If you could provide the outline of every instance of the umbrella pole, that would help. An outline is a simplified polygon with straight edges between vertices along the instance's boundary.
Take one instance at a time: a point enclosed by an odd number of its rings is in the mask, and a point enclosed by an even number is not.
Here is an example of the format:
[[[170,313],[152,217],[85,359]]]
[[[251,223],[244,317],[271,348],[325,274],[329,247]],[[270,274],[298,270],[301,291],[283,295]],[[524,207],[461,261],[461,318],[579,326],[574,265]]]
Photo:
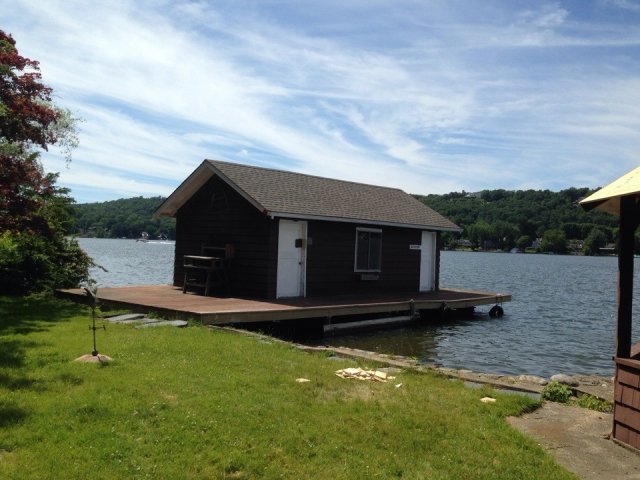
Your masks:
[[[629,358],[631,350],[632,324],[633,284],[634,260],[634,247],[635,231],[638,225],[638,210],[635,196],[622,196],[620,200],[620,228],[618,266],[619,273],[618,278],[617,321],[616,346],[616,358]]]

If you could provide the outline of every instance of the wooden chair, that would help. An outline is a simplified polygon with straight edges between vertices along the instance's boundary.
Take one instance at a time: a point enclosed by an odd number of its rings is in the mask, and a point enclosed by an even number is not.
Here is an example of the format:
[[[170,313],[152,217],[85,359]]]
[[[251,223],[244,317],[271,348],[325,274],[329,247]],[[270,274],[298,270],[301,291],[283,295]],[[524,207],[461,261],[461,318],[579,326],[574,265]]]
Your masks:
[[[228,244],[223,247],[211,246],[202,244],[200,255],[184,255],[183,260],[184,274],[183,293],[186,293],[191,287],[204,290],[204,295],[209,296],[213,288],[224,287],[228,289],[230,281],[229,271],[234,254],[234,245]]]

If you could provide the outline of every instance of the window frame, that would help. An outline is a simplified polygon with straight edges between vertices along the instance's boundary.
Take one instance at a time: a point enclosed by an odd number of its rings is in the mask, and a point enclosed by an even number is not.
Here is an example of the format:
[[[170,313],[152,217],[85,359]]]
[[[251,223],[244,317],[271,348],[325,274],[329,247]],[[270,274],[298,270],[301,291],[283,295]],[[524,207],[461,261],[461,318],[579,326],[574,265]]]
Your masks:
[[[380,273],[382,264],[382,235],[383,231],[382,229],[361,227],[356,227],[354,260],[354,272],[359,273]],[[359,237],[362,232],[370,233],[376,233],[380,236],[378,256],[379,268],[358,268],[358,243]],[[371,237],[369,234],[368,246],[367,267],[371,267],[371,243],[370,239]]]

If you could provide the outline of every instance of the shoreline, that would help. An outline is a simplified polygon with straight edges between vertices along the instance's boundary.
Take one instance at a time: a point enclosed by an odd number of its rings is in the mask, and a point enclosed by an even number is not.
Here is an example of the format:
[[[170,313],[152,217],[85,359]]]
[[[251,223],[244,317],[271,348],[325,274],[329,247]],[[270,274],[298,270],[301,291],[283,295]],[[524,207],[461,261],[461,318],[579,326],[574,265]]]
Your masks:
[[[424,364],[410,358],[398,355],[383,354],[349,347],[311,346],[284,340],[257,332],[239,329],[232,327],[207,325],[207,328],[214,329],[281,342],[303,351],[310,352],[327,352],[342,357],[371,361],[384,364],[390,367],[409,369],[417,371],[431,371],[453,379],[457,379],[474,384],[484,384],[500,389],[540,395],[545,386],[552,380],[534,375],[511,375],[475,372],[467,369],[457,369],[439,366],[434,364]],[[575,393],[588,394],[613,404],[613,382],[611,377],[592,375],[582,375],[562,374],[575,384],[568,385]]]

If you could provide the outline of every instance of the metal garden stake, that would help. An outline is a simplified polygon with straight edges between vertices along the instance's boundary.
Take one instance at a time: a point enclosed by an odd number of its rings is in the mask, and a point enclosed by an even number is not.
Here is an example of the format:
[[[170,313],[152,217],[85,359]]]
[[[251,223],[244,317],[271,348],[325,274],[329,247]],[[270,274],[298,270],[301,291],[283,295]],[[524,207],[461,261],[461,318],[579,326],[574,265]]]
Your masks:
[[[88,287],[84,287],[85,292],[87,296],[91,301],[92,319],[92,326],[88,327],[93,331],[93,347],[92,354],[94,357],[99,355],[96,344],[96,330],[100,327],[96,327],[96,309],[98,301],[97,295],[97,289],[92,290],[92,289]],[[103,324],[102,329],[106,330],[106,328]]]

